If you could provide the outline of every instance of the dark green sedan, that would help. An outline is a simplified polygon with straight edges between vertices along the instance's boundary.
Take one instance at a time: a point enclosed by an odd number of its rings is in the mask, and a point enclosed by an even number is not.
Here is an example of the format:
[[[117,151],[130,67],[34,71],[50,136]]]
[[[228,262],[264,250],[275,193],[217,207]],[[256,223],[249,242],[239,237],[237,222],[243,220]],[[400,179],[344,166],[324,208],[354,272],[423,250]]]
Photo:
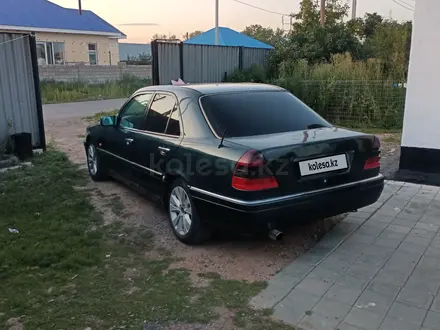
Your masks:
[[[101,118],[100,124],[89,128],[85,144],[89,173],[93,180],[104,180],[111,176],[124,181],[137,189],[160,197],[166,207],[171,227],[178,239],[189,244],[198,244],[207,239],[214,229],[222,227],[248,233],[265,231],[274,239],[280,239],[283,228],[301,220],[332,216],[365,207],[377,201],[384,187],[384,179],[380,172],[380,142],[375,136],[334,127],[289,92],[279,87],[261,84],[203,84],[175,86],[151,86],[136,91],[121,108],[117,116]]]

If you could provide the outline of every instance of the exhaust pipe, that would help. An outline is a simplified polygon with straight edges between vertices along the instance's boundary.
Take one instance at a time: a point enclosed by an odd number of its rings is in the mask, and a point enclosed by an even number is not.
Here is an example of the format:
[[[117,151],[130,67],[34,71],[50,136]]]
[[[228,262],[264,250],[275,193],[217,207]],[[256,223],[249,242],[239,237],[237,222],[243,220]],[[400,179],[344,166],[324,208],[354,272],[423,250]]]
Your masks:
[[[273,229],[269,231],[269,238],[274,241],[278,241],[282,239],[283,237],[283,232],[280,231],[276,229]]]

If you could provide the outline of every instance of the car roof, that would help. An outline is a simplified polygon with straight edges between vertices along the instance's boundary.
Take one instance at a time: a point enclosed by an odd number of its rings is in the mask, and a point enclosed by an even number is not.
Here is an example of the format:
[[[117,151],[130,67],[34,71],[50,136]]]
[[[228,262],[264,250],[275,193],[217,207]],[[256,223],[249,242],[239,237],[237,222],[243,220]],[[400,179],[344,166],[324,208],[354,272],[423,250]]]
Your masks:
[[[151,86],[140,89],[142,91],[155,90],[159,90],[172,92],[186,90],[192,90],[197,92],[203,95],[209,95],[226,93],[237,92],[252,92],[283,91],[284,89],[280,87],[266,84],[252,83],[214,83],[210,84],[196,84],[174,85],[163,85]]]

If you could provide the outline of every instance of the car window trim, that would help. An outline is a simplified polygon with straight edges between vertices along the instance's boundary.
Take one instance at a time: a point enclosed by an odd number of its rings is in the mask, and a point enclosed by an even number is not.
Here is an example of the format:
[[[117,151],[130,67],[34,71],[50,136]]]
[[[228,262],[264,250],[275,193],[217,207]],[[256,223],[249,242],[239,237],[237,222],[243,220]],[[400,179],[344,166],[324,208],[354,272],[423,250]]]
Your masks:
[[[221,138],[215,131],[208,118],[203,107],[202,103],[202,99],[210,95],[201,95],[198,100],[199,106],[204,117],[211,131],[216,138],[220,140]],[[214,94],[217,95],[219,94]]]
[[[159,91],[155,90],[153,98],[148,107],[145,118],[147,119],[148,113],[150,110],[151,106],[154,101],[156,94],[162,94],[169,95],[175,98],[177,111],[179,112],[179,120],[180,134],[178,135],[174,135],[163,133],[154,132],[146,130],[135,130],[140,133],[145,133],[148,135],[169,137],[179,139],[184,135],[183,128],[182,118],[180,108],[180,104],[178,100],[178,97],[173,93],[165,91]],[[165,132],[168,125],[169,120],[171,117],[168,118],[167,126],[165,128]],[[173,111],[170,115],[175,111],[173,109]]]
[[[121,127],[120,123],[121,117],[123,113],[126,109],[128,105],[134,99],[139,96],[145,95],[148,94],[152,94],[152,98],[150,99],[153,99],[155,95],[155,92],[153,91],[149,91],[147,92],[141,92],[134,95],[126,101],[122,107],[121,108],[117,115],[117,121],[116,126],[119,130],[121,128],[126,129],[130,129],[127,127],[123,126]],[[148,105],[145,107],[144,112],[144,116],[146,119],[147,110],[148,110],[151,103],[151,100]]]
[[[142,130],[131,128],[126,128],[126,130],[136,133],[142,134],[143,135],[152,136],[169,137],[167,138],[181,139],[182,137],[182,135],[177,136],[175,135],[170,135],[153,132]]]

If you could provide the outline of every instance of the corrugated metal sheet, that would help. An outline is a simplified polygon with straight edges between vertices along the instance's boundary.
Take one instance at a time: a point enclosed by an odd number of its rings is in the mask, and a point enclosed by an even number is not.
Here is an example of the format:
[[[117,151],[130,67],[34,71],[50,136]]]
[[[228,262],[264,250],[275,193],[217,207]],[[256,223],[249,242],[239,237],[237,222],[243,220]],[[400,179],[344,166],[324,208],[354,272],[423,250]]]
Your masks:
[[[270,51],[269,49],[238,47],[188,44],[182,44],[157,42],[157,52],[153,50],[153,76],[159,76],[158,82],[154,77],[154,83],[165,84],[170,84],[171,80],[181,78],[183,72],[183,80],[188,83],[210,83],[223,82],[225,75],[229,75],[235,70],[241,67],[244,69],[250,68],[253,64],[265,65]],[[239,55],[242,51],[242,56]]]
[[[244,48],[243,51],[243,69],[247,69],[249,68],[254,64],[261,65],[265,66],[269,55],[270,50],[266,49],[250,48]]]
[[[162,85],[166,85],[170,84],[171,80],[177,80],[180,76],[180,45],[176,43],[166,43],[158,42],[158,55],[159,59],[158,63],[159,67],[159,83]]]
[[[0,143],[3,143],[6,137],[12,134],[26,132],[32,134],[32,140],[33,146],[39,146],[41,141],[39,131],[37,105],[34,82],[30,47],[29,36],[20,34],[14,34],[0,33]]]
[[[207,83],[222,82],[224,78],[225,74],[231,74],[239,65],[239,47],[210,46],[204,45],[191,45],[183,44],[183,74],[185,82],[190,83]]]

